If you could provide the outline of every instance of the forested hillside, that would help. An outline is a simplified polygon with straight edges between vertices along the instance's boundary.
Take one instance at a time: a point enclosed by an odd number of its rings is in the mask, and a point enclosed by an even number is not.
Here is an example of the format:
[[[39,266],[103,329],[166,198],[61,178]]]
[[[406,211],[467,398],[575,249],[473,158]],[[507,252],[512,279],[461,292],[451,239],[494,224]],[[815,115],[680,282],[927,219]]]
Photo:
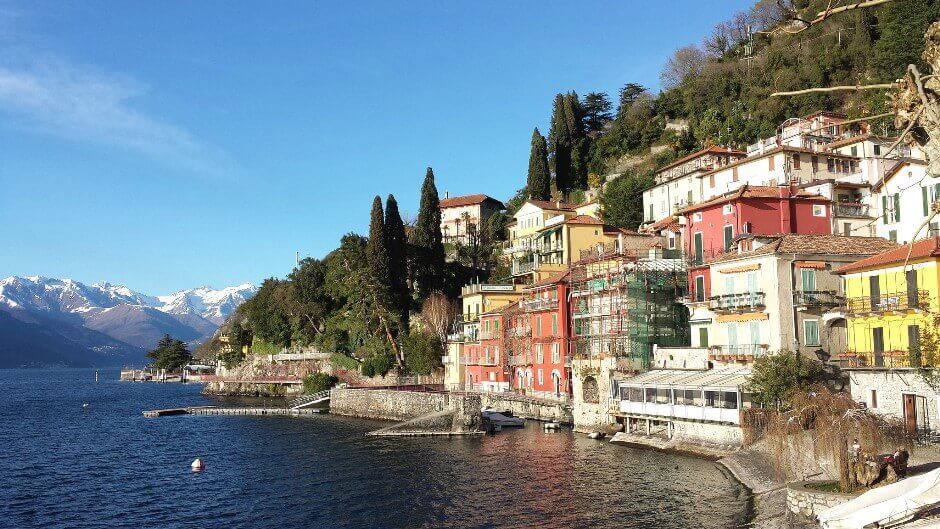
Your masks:
[[[924,31],[930,22],[940,18],[940,0],[896,0],[873,7],[848,11],[798,33],[791,33],[793,16],[809,20],[828,6],[828,0],[759,1],[747,12],[738,13],[716,26],[704,41],[680,46],[664,65],[661,74],[662,91],[655,94],[642,85],[628,81],[614,97],[596,91],[580,97],[572,92],[559,94],[553,102],[551,124],[547,141],[547,159],[552,175],[550,191],[540,184],[542,176],[530,161],[529,184],[510,204],[517,204],[526,196],[545,198],[553,192],[577,200],[582,190],[599,185],[601,175],[623,172],[628,173],[611,187],[618,200],[606,200],[605,208],[614,223],[633,229],[640,217],[628,210],[637,207],[638,190],[648,186],[650,170],[707,145],[718,144],[743,148],[761,138],[771,136],[782,121],[821,110],[841,111],[853,118],[887,113],[886,91],[814,93],[785,98],[770,98],[772,92],[822,86],[867,84],[893,81],[903,74],[907,63],[921,64]],[[871,120],[875,132],[892,134],[891,118]],[[537,157],[534,137],[532,155]],[[659,147],[653,157],[650,147]]]

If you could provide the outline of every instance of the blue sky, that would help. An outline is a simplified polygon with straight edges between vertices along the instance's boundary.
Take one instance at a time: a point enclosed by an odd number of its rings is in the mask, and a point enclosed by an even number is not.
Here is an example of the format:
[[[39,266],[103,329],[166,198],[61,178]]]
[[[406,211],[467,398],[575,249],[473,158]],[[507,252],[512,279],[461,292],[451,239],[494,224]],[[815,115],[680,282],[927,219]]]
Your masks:
[[[0,275],[38,275],[120,283],[150,294],[204,285],[220,287],[289,273],[295,252],[320,257],[335,247],[342,233],[366,231],[372,196],[394,193],[405,216],[414,216],[425,167],[433,166],[441,194],[485,193],[504,200],[524,183],[532,126],[546,130],[554,94],[560,91],[606,91],[614,97],[619,86],[632,81],[657,89],[660,66],[676,48],[699,41],[716,24],[752,2],[471,2],[161,2],[0,1]]]

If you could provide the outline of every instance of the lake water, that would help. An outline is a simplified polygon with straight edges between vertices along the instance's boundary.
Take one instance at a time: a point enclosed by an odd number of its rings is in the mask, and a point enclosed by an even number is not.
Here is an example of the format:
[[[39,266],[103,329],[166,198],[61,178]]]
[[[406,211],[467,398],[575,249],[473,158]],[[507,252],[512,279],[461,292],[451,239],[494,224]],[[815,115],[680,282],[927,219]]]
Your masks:
[[[200,395],[198,385],[119,382],[117,370],[100,370],[100,382],[94,383],[94,370],[0,370],[0,528],[208,527],[246,528],[385,527],[539,527],[722,528],[742,526],[746,521],[747,491],[716,464],[701,460],[611,445],[568,432],[544,433],[537,425],[488,437],[443,439],[365,437],[364,433],[387,424],[326,415],[309,418],[263,417],[192,417],[142,418],[141,410],[216,402]],[[208,465],[203,473],[191,473],[189,463],[198,456]]]

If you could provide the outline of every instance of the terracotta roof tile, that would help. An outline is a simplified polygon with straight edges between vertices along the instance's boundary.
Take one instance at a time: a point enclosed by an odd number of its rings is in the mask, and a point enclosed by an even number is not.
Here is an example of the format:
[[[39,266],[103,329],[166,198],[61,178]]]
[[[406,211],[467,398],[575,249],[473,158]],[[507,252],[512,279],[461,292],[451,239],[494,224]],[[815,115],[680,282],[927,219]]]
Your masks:
[[[680,213],[685,213],[699,210],[711,206],[725,203],[744,198],[781,198],[780,193],[782,188],[770,186],[755,186],[745,185],[735,190],[728,192],[704,202],[692,205],[681,210]],[[826,197],[815,193],[811,193],[804,190],[798,190],[790,193],[790,198],[829,201]]]
[[[933,237],[895,248],[841,267],[834,272],[839,273],[847,273],[860,270],[883,267],[889,265],[900,264],[906,261],[931,257],[940,257],[940,237]]]
[[[570,273],[570,267],[568,270],[553,275],[541,281],[526,286],[523,290],[529,290],[540,287],[547,286],[552,284],[556,284],[563,281],[567,278]]]
[[[819,255],[848,255],[869,256],[898,247],[897,244],[879,237],[861,237],[826,234],[779,234],[764,236],[754,236],[755,239],[775,239],[752,251],[740,253],[731,252],[719,255],[708,261],[708,265],[737,259],[756,256],[776,254]]]
[[[686,162],[705,155],[708,154],[729,154],[742,156],[746,156],[745,152],[736,150],[729,147],[711,146],[685,156],[655,171],[658,173],[680,165]]]
[[[440,208],[459,207],[479,204],[488,201],[493,201],[504,207],[501,202],[484,194],[475,194],[471,195],[460,196],[447,198],[440,200]]]
[[[568,203],[562,202],[558,202],[538,200],[533,200],[531,199],[526,201],[542,209],[557,210],[574,210],[576,207],[576,205]]]

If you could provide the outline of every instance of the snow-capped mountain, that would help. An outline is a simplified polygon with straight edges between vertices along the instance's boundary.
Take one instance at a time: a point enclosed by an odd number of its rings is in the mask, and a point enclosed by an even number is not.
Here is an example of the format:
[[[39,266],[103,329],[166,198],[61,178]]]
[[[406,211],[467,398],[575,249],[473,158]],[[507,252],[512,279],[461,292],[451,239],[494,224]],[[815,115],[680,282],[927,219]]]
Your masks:
[[[208,338],[239,304],[254,295],[256,288],[249,283],[217,290],[207,287],[185,290],[168,295],[154,296],[137,292],[125,286],[106,283],[87,285],[77,281],[36,276],[23,277],[11,276],[0,281],[0,311],[13,317],[7,324],[22,336],[36,336],[38,332],[52,338],[46,341],[46,350],[62,349],[71,351],[84,349],[95,354],[90,361],[100,360],[102,354],[115,357],[138,356],[154,345],[164,333],[191,343],[198,343]],[[4,354],[21,359],[29,356],[29,340],[16,341],[13,336],[0,333],[0,367],[3,363]],[[64,361],[66,365],[74,365],[73,360]],[[31,365],[17,360],[18,365]],[[76,358],[74,351],[69,358]]]
[[[188,314],[196,314],[219,325],[243,302],[254,295],[257,289],[254,285],[246,283],[240,285],[216,290],[206,287],[180,291],[170,295],[157,297],[161,304],[158,309],[164,312],[177,315]]]

